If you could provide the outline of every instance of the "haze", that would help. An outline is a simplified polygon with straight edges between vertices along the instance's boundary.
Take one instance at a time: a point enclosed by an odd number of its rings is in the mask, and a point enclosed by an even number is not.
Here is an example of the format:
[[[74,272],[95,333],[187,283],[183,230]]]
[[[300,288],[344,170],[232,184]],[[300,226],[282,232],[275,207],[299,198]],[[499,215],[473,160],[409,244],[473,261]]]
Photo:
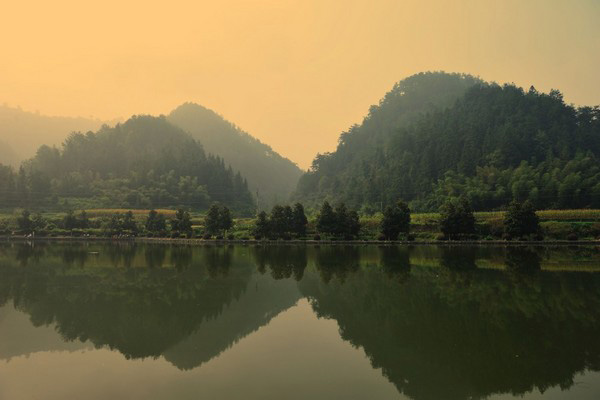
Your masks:
[[[216,111],[306,169],[317,152],[334,150],[340,132],[361,121],[367,112],[397,81],[416,72],[434,70],[468,72],[489,80],[535,86],[539,90],[561,89],[568,103],[600,104],[600,2],[592,0],[570,1],[406,1],[394,0],[360,1],[345,0],[181,1],[158,2],[146,1],[106,1],[90,2],[60,1],[25,1],[4,3],[0,19],[0,102],[49,115],[90,116],[108,120],[140,113],[165,114],[185,101],[194,101]]]

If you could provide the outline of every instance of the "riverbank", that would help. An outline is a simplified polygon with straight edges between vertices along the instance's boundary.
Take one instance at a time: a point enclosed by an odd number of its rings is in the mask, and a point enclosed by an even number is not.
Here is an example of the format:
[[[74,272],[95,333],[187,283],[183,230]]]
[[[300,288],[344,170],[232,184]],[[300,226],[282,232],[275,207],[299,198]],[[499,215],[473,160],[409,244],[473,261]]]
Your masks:
[[[226,245],[230,244],[255,245],[374,245],[378,246],[385,245],[402,245],[406,246],[431,245],[449,246],[460,245],[472,245],[481,246],[485,245],[502,246],[600,246],[600,240],[579,240],[575,241],[561,240],[528,241],[484,240],[424,240],[406,241],[354,240],[299,240],[295,239],[287,240],[221,239],[179,238],[122,237],[98,237],[94,236],[82,237],[61,236],[47,237],[5,236],[0,236],[0,242],[120,242],[153,243],[199,245]]]

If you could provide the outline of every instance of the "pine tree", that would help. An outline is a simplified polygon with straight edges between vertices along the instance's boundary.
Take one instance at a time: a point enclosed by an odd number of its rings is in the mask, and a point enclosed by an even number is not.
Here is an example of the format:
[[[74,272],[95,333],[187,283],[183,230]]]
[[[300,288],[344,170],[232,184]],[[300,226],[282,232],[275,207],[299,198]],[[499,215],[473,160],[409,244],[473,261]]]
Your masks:
[[[330,234],[334,234],[336,231],[336,225],[337,221],[336,219],[336,215],[328,201],[325,201],[322,206],[319,214],[317,218],[317,230],[322,233]]]
[[[298,237],[302,237],[306,235],[306,231],[308,222],[307,218],[305,214],[303,205],[300,203],[295,203],[293,210],[293,215],[292,230]]]
[[[258,240],[269,236],[270,232],[270,223],[267,216],[266,212],[261,211],[258,215],[255,225],[253,229],[253,236]]]

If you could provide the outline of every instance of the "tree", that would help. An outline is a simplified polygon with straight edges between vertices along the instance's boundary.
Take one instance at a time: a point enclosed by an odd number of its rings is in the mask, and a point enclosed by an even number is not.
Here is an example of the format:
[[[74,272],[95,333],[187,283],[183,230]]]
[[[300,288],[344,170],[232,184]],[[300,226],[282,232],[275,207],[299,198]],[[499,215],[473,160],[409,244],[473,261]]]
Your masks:
[[[166,223],[164,215],[159,213],[154,209],[149,212],[145,225],[146,230],[151,233],[161,235],[165,233],[166,229]]]
[[[47,222],[40,213],[37,213],[33,216],[32,221],[32,228],[34,231],[38,231],[42,230],[47,226]]]
[[[23,209],[21,216],[17,218],[17,223],[19,230],[25,233],[29,233],[32,232],[33,228],[33,224],[30,218],[30,214],[31,215],[29,211],[25,209],[24,211]]]
[[[440,228],[445,237],[452,239],[463,237],[474,234],[475,232],[475,218],[469,202],[465,199],[460,199],[457,205],[453,201],[449,201],[442,206],[440,220]]]
[[[511,203],[504,217],[504,232],[508,238],[523,238],[530,235],[538,235],[540,231],[539,219],[531,202],[527,201],[520,203],[515,201]]]
[[[345,225],[346,229],[345,236],[347,238],[353,238],[358,236],[361,227],[358,213],[354,210],[351,210],[347,215],[347,221]]]
[[[336,215],[329,202],[325,201],[323,204],[317,217],[317,230],[322,233],[333,234],[336,232],[337,223],[336,219]]]
[[[300,203],[296,203],[293,208],[292,225],[292,230],[298,237],[302,237],[306,235],[306,231],[308,222],[307,218],[305,214],[303,205]]]
[[[233,219],[231,213],[231,212],[228,207],[224,206],[220,209],[219,216],[219,228],[225,232],[232,228],[233,224]]]
[[[208,234],[213,235],[218,234],[220,227],[220,210],[219,205],[215,203],[210,208],[206,216],[205,221],[205,228]]]
[[[79,228],[84,229],[90,228],[89,227],[90,223],[86,212],[85,210],[82,210],[79,215],[77,223]]]
[[[275,205],[272,209],[270,217],[270,231],[271,235],[275,238],[282,238],[289,229],[288,218],[286,210],[283,206],[279,205]]]
[[[265,211],[261,211],[258,215],[255,225],[253,229],[253,234],[256,239],[259,240],[265,237],[268,237],[270,233],[270,223],[267,215]]]
[[[381,229],[383,234],[387,240],[396,240],[401,232],[407,236],[408,236],[410,229],[411,212],[407,204],[401,201],[395,205],[386,207],[383,214],[383,218],[381,224]]]
[[[129,210],[124,216],[122,221],[121,222],[121,230],[131,232],[129,233],[136,234],[138,231],[138,227],[131,210]]]
[[[68,210],[66,215],[63,218],[62,222],[64,229],[72,231],[74,229],[78,228],[78,222],[73,210]]]
[[[215,203],[210,208],[205,219],[205,225],[207,233],[212,235],[226,231],[230,229],[233,225],[233,220],[230,209],[225,206],[222,207]]]
[[[177,232],[183,234],[190,235],[192,231],[192,225],[190,216],[189,212],[183,209],[184,208],[179,208],[176,212],[175,218],[171,220],[171,228],[173,232]]]
[[[349,218],[348,211],[344,203],[340,203],[336,206],[335,211],[335,234],[339,236],[344,236],[348,234],[349,228]]]

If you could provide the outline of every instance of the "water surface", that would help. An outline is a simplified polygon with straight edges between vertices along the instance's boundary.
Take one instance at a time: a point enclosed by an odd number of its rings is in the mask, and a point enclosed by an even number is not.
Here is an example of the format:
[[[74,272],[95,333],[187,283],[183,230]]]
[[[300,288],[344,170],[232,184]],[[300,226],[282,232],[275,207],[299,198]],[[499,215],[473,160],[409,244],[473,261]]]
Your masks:
[[[0,399],[102,399],[113,398],[146,399],[487,399],[600,399],[600,251],[594,247],[558,248],[506,247],[248,246],[187,246],[80,243],[60,244],[0,244]]]

